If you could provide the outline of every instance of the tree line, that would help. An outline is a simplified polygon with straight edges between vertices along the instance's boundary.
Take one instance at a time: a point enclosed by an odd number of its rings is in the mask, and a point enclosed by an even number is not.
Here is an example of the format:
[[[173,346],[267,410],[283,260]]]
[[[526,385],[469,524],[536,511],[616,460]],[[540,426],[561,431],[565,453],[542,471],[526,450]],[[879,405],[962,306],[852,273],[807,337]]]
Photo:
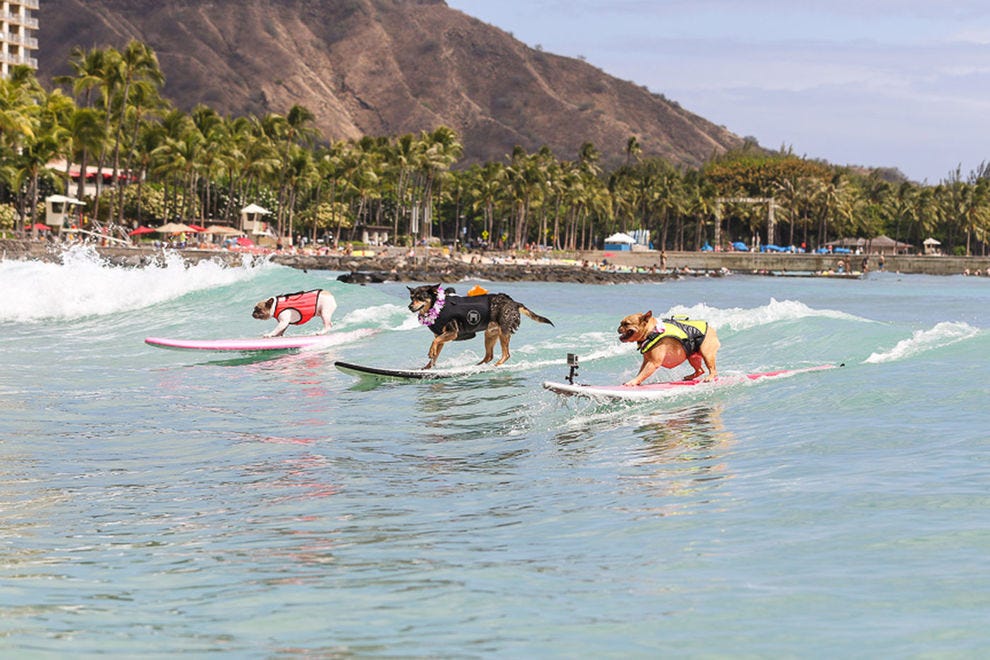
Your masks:
[[[790,150],[766,151],[752,139],[730,153],[716,154],[699,168],[679,167],[661,158],[645,157],[635,136],[627,139],[622,162],[607,167],[595,145],[586,142],[572,160],[564,159],[545,147],[530,153],[518,145],[500,161],[465,164],[460,136],[449,127],[395,136],[368,136],[351,140],[329,140],[314,127],[314,114],[302,106],[260,116],[224,116],[204,104],[184,113],[160,95],[165,80],[153,49],[134,40],[124,48],[73,49],[70,73],[45,90],[28,67],[17,67],[0,84],[0,228],[23,232],[38,220],[43,198],[54,191],[73,195],[85,202],[84,213],[93,222],[125,227],[174,221],[235,224],[241,208],[252,201],[273,210],[272,223],[277,234],[350,240],[362,225],[388,228],[395,243],[410,243],[415,240],[476,242],[505,249],[536,245],[565,250],[600,249],[604,237],[617,231],[649,230],[656,249],[694,250],[718,240],[801,245],[813,250],[843,237],[873,238],[882,234],[917,246],[932,236],[955,254],[987,254],[990,228],[990,164],[964,175],[959,167],[935,185],[912,183],[895,170],[855,168],[799,157]],[[84,198],[83,183],[47,167],[56,160],[110,172],[110,182],[127,181],[129,185],[107,185],[97,176],[97,195]],[[768,236],[767,206],[734,201],[743,198],[774,199],[775,236]]]

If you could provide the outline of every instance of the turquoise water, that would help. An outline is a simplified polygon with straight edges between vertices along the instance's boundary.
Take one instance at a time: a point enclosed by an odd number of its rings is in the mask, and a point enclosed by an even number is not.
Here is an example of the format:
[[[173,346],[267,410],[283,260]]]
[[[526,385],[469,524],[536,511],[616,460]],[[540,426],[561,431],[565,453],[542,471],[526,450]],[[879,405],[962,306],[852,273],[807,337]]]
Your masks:
[[[861,281],[736,276],[617,286],[532,283],[481,284],[509,294],[555,322],[555,328],[525,320],[513,341],[513,360],[496,372],[437,382],[368,384],[333,369],[334,359],[382,366],[421,367],[431,336],[407,313],[404,284],[357,286],[335,282],[335,273],[295,270],[262,263],[232,270],[211,264],[116,270],[83,251],[60,265],[0,261],[0,471],[0,496],[4,525],[0,571],[0,653],[18,657],[217,655],[252,658],[369,656],[434,657],[772,657],[981,656],[990,652],[990,450],[987,370],[990,279],[873,274]],[[553,396],[540,383],[563,378],[567,351],[581,355],[581,381],[611,383],[630,378],[639,363],[635,349],[614,339],[619,317],[645,309],[707,318],[720,328],[720,370],[726,374],[842,362],[841,369],[703,391],[680,391],[658,402],[608,405]],[[271,294],[328,287],[339,300],[334,331],[341,344],[328,349],[265,357],[161,350],[144,345],[146,335],[203,338],[261,335],[274,324],[251,319],[252,304]],[[483,352],[479,339],[446,346],[439,366],[470,365]]]

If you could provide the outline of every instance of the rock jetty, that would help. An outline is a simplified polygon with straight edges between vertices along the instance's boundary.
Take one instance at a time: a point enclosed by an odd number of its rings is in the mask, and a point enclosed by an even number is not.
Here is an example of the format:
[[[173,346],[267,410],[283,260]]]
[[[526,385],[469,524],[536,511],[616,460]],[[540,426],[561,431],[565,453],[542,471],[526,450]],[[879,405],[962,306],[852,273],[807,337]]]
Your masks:
[[[248,260],[263,259],[297,269],[339,271],[339,280],[354,283],[370,283],[390,281],[417,282],[452,282],[463,280],[572,282],[586,284],[653,282],[686,277],[719,277],[732,273],[793,277],[825,276],[844,279],[860,278],[864,259],[870,272],[881,269],[879,255],[847,255],[669,252],[663,268],[657,252],[614,252],[592,251],[577,253],[458,253],[451,255],[437,248],[384,248],[353,254],[332,251],[324,253],[263,253],[209,249],[188,249],[167,251],[149,246],[118,247],[102,246],[93,248],[108,264],[125,267],[140,267],[178,257],[189,263],[210,260],[236,266]],[[886,255],[883,266],[889,272],[946,275],[968,274],[990,275],[990,257],[969,257]],[[0,259],[32,259],[61,263],[68,245],[44,240],[0,239]],[[838,272],[837,264],[844,259],[845,272]]]

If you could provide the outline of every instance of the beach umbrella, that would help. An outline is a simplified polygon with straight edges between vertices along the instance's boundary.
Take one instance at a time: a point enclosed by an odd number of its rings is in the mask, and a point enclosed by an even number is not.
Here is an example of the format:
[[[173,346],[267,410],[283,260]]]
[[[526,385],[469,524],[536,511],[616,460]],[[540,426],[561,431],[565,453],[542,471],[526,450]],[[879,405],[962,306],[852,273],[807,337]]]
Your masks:
[[[193,224],[189,224],[189,226],[193,232],[197,232],[198,233],[203,232],[207,229],[205,227]]]
[[[47,225],[40,223],[36,223],[29,227],[29,229],[31,229],[41,231],[46,231],[50,229],[51,228]]]
[[[252,247],[256,244],[245,236],[241,236],[236,239],[237,245],[244,247]]]
[[[157,230],[143,225],[127,233],[130,236],[135,236],[158,232]]]
[[[223,235],[242,235],[244,232],[235,228],[221,225],[212,225],[206,229],[204,233]]]
[[[157,228],[158,233],[166,233],[175,234],[185,232],[194,232],[193,228],[188,225],[181,223],[167,223]]]

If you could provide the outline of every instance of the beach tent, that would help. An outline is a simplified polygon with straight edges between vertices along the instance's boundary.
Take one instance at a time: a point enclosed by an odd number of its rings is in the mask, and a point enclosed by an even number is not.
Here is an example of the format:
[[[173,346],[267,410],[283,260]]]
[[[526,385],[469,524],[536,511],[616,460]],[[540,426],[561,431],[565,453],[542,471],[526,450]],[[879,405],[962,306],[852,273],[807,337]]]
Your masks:
[[[623,233],[616,233],[606,238],[604,242],[605,243],[604,250],[627,251],[631,251],[631,247],[637,242],[633,237]]]
[[[941,242],[936,239],[929,237],[923,241],[925,255],[938,254],[938,250],[937,247],[941,245]]]
[[[913,247],[913,245],[897,241],[885,235],[881,235],[874,238],[844,238],[834,241],[830,241],[827,245],[855,248],[860,248],[868,252],[881,251],[904,252]]]
[[[897,241],[885,235],[881,235],[871,239],[866,239],[866,249],[868,252],[879,251],[892,251],[895,253],[906,253],[908,249],[914,248],[911,244]]]

